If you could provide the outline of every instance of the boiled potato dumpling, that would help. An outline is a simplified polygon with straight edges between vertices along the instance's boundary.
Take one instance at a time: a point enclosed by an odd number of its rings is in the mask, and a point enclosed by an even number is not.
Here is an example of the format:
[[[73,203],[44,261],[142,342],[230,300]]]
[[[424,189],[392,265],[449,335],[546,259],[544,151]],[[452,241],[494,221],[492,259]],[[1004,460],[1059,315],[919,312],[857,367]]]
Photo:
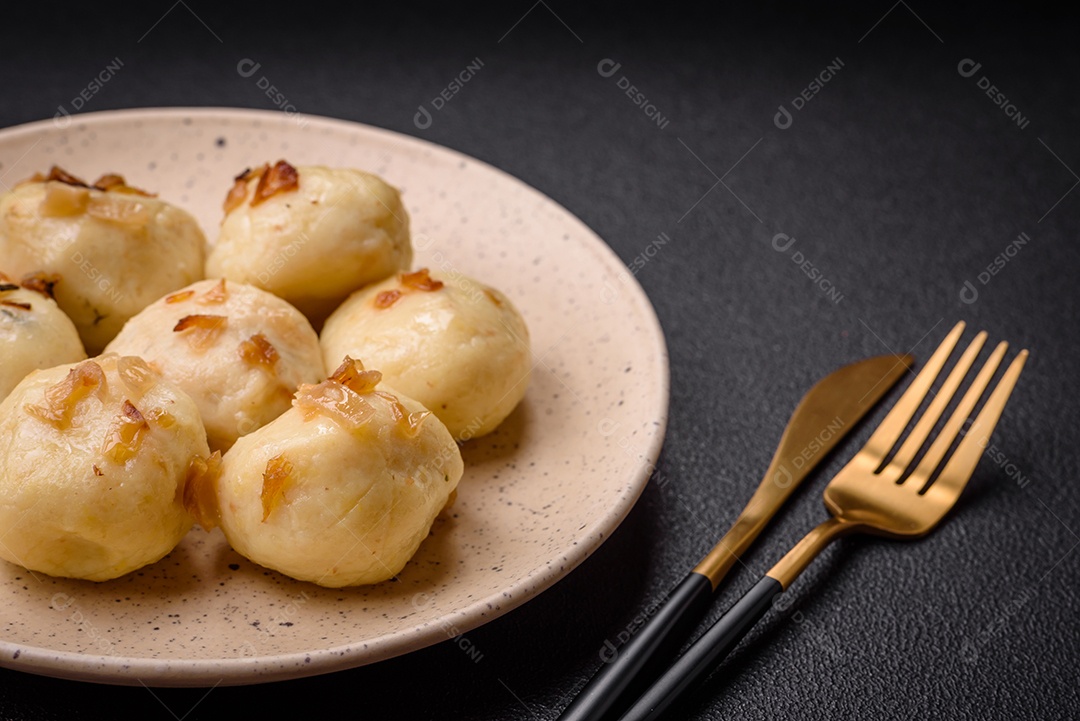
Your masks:
[[[30,373],[0,405],[0,526],[0,558],[46,574],[100,581],[115,578],[159,559],[170,552],[192,525],[192,518],[184,504],[189,475],[207,471],[208,447],[195,403],[174,385],[163,380],[139,358],[109,356]]]
[[[325,376],[317,335],[301,313],[278,297],[254,287],[221,279],[200,281],[156,301],[130,320],[108,347],[107,351],[142,357],[192,397],[200,409],[212,449],[225,451],[240,437],[268,423],[289,408],[293,393],[301,383],[315,383]]]
[[[300,388],[292,409],[261,429],[238,440],[224,458],[216,490],[221,525],[232,547],[250,560],[293,577],[330,587],[377,583],[397,575],[428,534],[433,521],[455,490],[464,468],[457,445],[441,422],[415,401],[386,388],[377,388],[380,374],[348,358],[327,382]]]
[[[27,285],[41,290],[32,290],[12,283],[0,272],[0,377],[0,401],[31,371],[86,359],[86,354],[74,325],[48,294],[49,284],[41,279],[29,279]]]
[[[440,418],[456,439],[465,440],[491,432],[504,420],[524,396],[530,377],[531,363],[528,331],[522,316],[502,293],[458,273],[430,273],[425,269],[395,277],[356,292],[328,318],[320,338],[326,360],[350,355],[381,371],[388,384],[422,403]]]
[[[226,214],[216,243],[207,261],[207,275],[252,284],[278,295],[300,309],[317,326],[348,294],[364,285],[382,279],[410,265],[412,256],[408,216],[397,190],[376,176],[356,170],[309,166],[295,168],[282,160],[271,167],[267,165],[239,176],[225,203]]]
[[[0,256],[6,271],[15,277],[38,272],[59,276],[53,292],[59,306],[73,321],[88,352],[99,353],[130,317],[159,297],[203,277],[205,239],[194,218],[185,211],[126,185],[121,176],[105,175],[91,186],[55,167],[47,177],[38,175],[0,197]]]

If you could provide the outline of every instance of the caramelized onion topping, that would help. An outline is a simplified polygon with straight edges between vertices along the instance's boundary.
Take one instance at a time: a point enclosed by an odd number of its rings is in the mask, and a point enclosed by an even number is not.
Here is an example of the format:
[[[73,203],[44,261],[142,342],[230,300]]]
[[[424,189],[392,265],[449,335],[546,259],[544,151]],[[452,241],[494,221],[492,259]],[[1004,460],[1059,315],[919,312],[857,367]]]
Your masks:
[[[55,299],[54,288],[61,280],[60,274],[40,272],[28,274],[23,277],[20,282],[22,287],[32,291],[37,292],[49,298]]]
[[[227,317],[218,315],[204,315],[196,314],[182,317],[173,328],[173,332],[188,332],[186,336],[192,348],[197,351],[204,351],[215,343],[227,325]]]
[[[408,437],[413,437],[418,433],[424,419],[430,415],[431,411],[408,412],[398,398],[392,394],[378,390],[375,394],[387,401],[392,415],[399,429]]]
[[[65,379],[45,390],[43,403],[26,406],[26,411],[31,415],[54,426],[57,430],[65,430],[70,427],[73,416],[79,402],[98,389],[104,387],[106,381],[104,373],[99,365],[91,360],[80,363],[71,369]]]
[[[150,221],[150,212],[143,202],[110,196],[97,196],[91,197],[86,209],[88,215],[99,220],[130,225],[144,225]]]
[[[197,455],[192,458],[189,464],[182,492],[182,504],[187,511],[204,530],[209,532],[220,524],[220,508],[216,492],[216,483],[221,471],[222,460],[220,451],[216,451],[205,459]]]
[[[117,373],[126,387],[140,397],[152,386],[158,375],[142,358],[135,356],[121,356],[117,362]]]
[[[375,307],[381,309],[385,309],[390,307],[402,297],[402,291],[395,289],[378,292],[374,302]]]
[[[216,285],[200,297],[197,301],[200,304],[207,305],[220,304],[225,302],[228,298],[228,292],[226,286],[226,281],[223,277]]]
[[[195,294],[195,290],[187,290],[183,291],[167,296],[165,299],[166,304],[173,304],[185,301],[191,298]]]
[[[280,160],[260,177],[251,202],[252,207],[260,204],[277,193],[297,190],[299,186],[298,170],[284,160]]]
[[[259,366],[272,371],[279,358],[279,354],[274,347],[263,334],[259,333],[252,336],[247,340],[242,341],[239,347],[239,354],[242,360],[253,366]]]
[[[254,177],[258,177],[265,173],[269,166],[265,164],[255,169],[248,168],[234,178],[234,184],[228,193],[223,205],[226,214],[238,207],[243,203],[247,195],[247,181]]]
[[[90,201],[90,193],[88,187],[71,185],[60,183],[50,183],[45,186],[44,196],[40,207],[43,215],[54,217],[64,217],[78,215],[85,212]]]
[[[364,394],[372,392],[383,377],[380,371],[368,371],[364,369],[362,362],[346,356],[342,364],[330,375],[329,380],[342,384],[358,394]]]
[[[293,471],[293,465],[281,454],[270,459],[267,463],[263,476],[263,482],[261,492],[261,499],[263,511],[262,521],[265,522],[270,514],[284,499],[285,486]]]
[[[147,197],[155,197],[155,195],[127,184],[123,176],[115,173],[105,173],[91,185],[80,178],[69,173],[58,166],[53,165],[47,175],[36,173],[25,182],[41,182],[56,181],[70,186],[105,191],[114,191],[140,195]]]
[[[430,292],[436,291],[444,287],[444,282],[432,279],[427,268],[422,268],[414,272],[399,274],[399,280],[402,285],[402,289],[394,289],[383,291],[377,294],[374,300],[374,306],[379,309],[385,309],[392,306],[406,293],[415,291]]]
[[[399,277],[402,284],[405,288],[414,290],[431,292],[442,288],[445,284],[441,281],[432,279],[427,268],[422,268],[414,272],[401,274]]]
[[[125,193],[149,197],[156,197],[156,195],[127,184],[123,176],[113,173],[103,174],[91,187],[104,191],[109,191]]]
[[[319,413],[331,417],[348,430],[357,430],[375,414],[375,408],[370,401],[373,396],[385,401],[397,426],[407,437],[414,437],[430,411],[409,412],[395,395],[375,389],[382,378],[381,372],[364,370],[362,363],[347,356],[345,360],[326,381],[316,385],[301,385],[295,396],[293,403],[307,421]]]
[[[104,441],[102,448],[102,454],[107,458],[118,464],[124,464],[135,456],[149,425],[141,413],[129,400],[124,400],[121,411]]]
[[[31,305],[28,303],[14,301],[8,300],[0,300],[0,305],[6,306],[28,311],[32,309]]]
[[[30,179],[41,182],[48,181],[57,181],[68,185],[87,188],[91,187],[85,181],[67,172],[58,166],[54,165],[50,168],[48,175],[43,176],[38,172]]]

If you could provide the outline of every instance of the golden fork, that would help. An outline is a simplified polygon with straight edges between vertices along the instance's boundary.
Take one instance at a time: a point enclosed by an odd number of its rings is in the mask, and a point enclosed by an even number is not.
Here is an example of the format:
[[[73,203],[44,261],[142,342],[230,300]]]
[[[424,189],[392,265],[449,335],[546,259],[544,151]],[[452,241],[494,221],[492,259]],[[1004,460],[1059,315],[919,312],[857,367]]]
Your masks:
[[[621,719],[625,721],[656,720],[693,684],[703,678],[732,650],[749,629],[763,616],[776,596],[786,590],[815,557],[834,539],[856,531],[900,539],[916,538],[928,534],[953,507],[970,478],[1015,385],[1028,354],[1024,349],[1015,357],[966,431],[970,416],[988,388],[1009,346],[1001,341],[974,378],[939,434],[931,441],[930,436],[973,365],[988,335],[980,331],[963,353],[905,439],[904,435],[956,345],[965,327],[961,321],[951,331],[867,442],[828,484],[823,497],[832,517],[812,530],[646,691]],[[929,444],[923,455],[918,452]]]

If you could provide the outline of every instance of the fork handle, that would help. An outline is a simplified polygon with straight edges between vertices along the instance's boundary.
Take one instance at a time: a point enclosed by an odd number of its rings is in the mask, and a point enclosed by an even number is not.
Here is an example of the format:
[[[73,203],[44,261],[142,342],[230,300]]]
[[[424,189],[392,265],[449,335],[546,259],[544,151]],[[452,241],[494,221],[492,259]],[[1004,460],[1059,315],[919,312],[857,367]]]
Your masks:
[[[653,721],[660,718],[687,690],[706,677],[734,648],[750,629],[762,618],[774,599],[791,585],[794,580],[832,540],[862,528],[859,524],[838,519],[833,517],[815,527],[705,633],[633,704],[619,721]]]
[[[693,628],[702,620],[711,603],[713,591],[709,578],[693,571],[675,587],[647,621],[637,629],[621,648],[617,648],[608,640],[599,654],[604,664],[559,718],[559,721],[610,721],[633,700],[632,687],[640,688],[654,678],[675,653]]]
[[[754,586],[677,660],[643,696],[621,717],[620,721],[652,721],[660,718],[685,691],[706,677],[730,652],[746,634],[751,627],[759,621],[771,605],[774,598],[784,590],[780,582],[766,575]]]

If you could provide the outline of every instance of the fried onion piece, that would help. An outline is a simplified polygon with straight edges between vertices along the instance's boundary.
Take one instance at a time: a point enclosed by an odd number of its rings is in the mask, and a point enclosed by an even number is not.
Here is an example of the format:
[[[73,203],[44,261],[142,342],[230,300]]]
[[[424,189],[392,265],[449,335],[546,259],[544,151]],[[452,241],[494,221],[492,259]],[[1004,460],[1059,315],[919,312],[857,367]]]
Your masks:
[[[173,328],[173,332],[186,332],[188,341],[193,349],[200,352],[204,351],[214,344],[225,329],[227,322],[227,317],[218,315],[207,315],[195,314],[182,317]]]
[[[207,458],[196,455],[190,460],[182,493],[183,506],[199,525],[208,533],[220,524],[220,508],[216,492],[216,483],[221,471],[222,460],[220,451],[216,451]]]
[[[382,291],[376,295],[374,302],[374,306],[379,309],[385,309],[390,307],[396,303],[402,296],[402,291],[395,289]]]
[[[156,197],[156,195],[148,192],[136,187],[128,185],[123,176],[113,173],[108,173],[103,175],[95,181],[92,187],[102,191],[110,191],[138,195],[146,197]]]
[[[51,425],[58,430],[65,430],[71,426],[72,418],[79,403],[90,394],[105,386],[106,380],[102,368],[91,359],[77,365],[70,370],[66,378],[45,390],[43,404],[27,405],[25,410],[31,415]]]
[[[284,500],[284,494],[285,486],[293,471],[293,465],[281,454],[268,460],[263,476],[263,482],[260,496],[263,510],[262,522],[265,522],[274,508]]]
[[[229,191],[224,202],[223,207],[226,214],[238,207],[243,203],[247,196],[247,183],[250,179],[261,176],[268,170],[269,166],[265,164],[255,169],[248,168],[234,178],[234,183],[232,187]]]
[[[172,294],[166,297],[165,300],[166,304],[173,304],[185,301],[191,298],[195,294],[195,290],[187,290]]]
[[[402,284],[407,289],[431,292],[441,289],[444,285],[442,281],[431,279],[428,268],[422,268],[414,272],[401,274],[399,277]]]
[[[211,305],[220,304],[226,302],[228,298],[228,291],[226,285],[226,281],[223,277],[215,286],[198,298],[196,302],[202,305]]]
[[[297,169],[284,160],[280,160],[260,177],[250,204],[252,208],[278,193],[297,190],[299,186],[299,178]]]
[[[38,272],[27,274],[20,281],[20,285],[24,288],[41,294],[49,298],[55,299],[54,288],[62,279],[59,274],[38,271]]]
[[[104,441],[102,448],[102,454],[107,458],[117,464],[123,464],[135,457],[144,436],[149,426],[142,414],[130,401],[125,399],[121,411]]]
[[[257,333],[239,344],[239,354],[242,360],[251,365],[273,371],[275,365],[279,358],[278,352],[262,333]]]

